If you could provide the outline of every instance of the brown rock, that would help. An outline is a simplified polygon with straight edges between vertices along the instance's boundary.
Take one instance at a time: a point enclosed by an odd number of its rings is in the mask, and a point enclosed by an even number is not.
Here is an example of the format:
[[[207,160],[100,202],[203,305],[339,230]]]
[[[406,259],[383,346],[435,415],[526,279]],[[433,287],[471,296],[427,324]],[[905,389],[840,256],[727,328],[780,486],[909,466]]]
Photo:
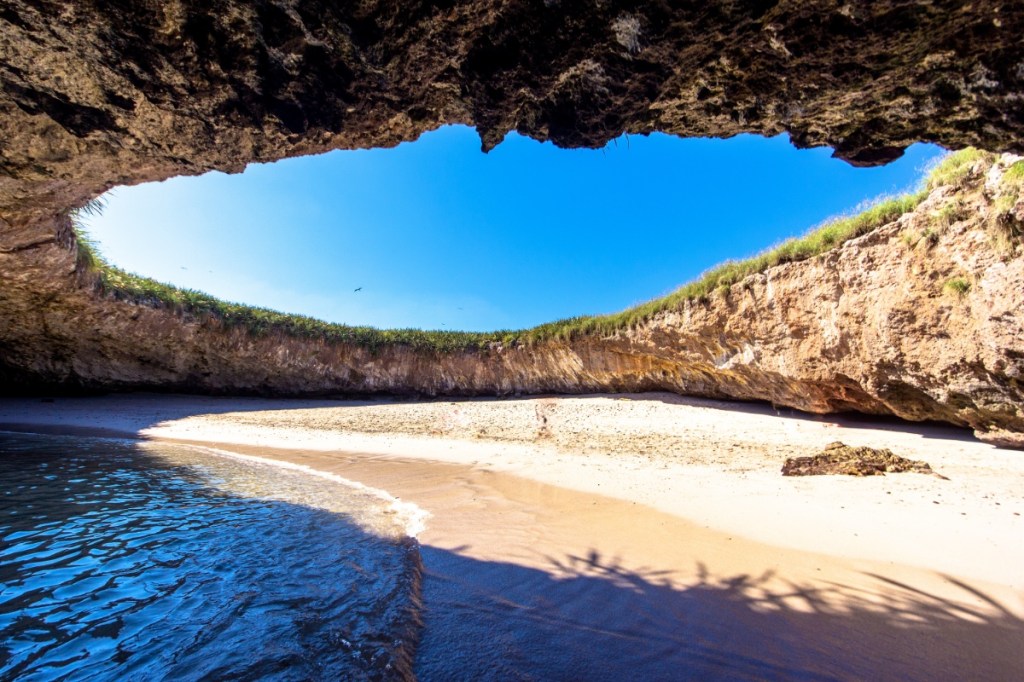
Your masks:
[[[1019,100],[1024,83],[1024,5],[1018,2],[795,1],[783,2],[717,0],[690,3],[554,0],[454,0],[443,2],[283,0],[197,2],[193,0],[6,0],[0,15],[0,213],[6,218],[50,217],[111,187],[212,170],[239,171],[248,163],[336,149],[391,146],[451,122],[476,126],[487,149],[513,130],[564,146],[598,146],[624,132],[726,137],[741,133],[773,135],[786,131],[798,147],[828,145],[851,163],[870,165],[892,161],[912,142],[927,140],[955,148],[971,145],[994,151],[1024,152],[1024,113]]]
[[[883,475],[887,473],[911,472],[937,475],[926,462],[909,460],[893,454],[890,450],[848,446],[840,442],[833,442],[825,447],[821,453],[812,457],[787,458],[782,468],[782,476],[842,475],[865,476]]]
[[[488,148],[512,130],[567,146],[595,146],[624,132],[701,136],[788,132],[797,146],[828,144],[853,164],[877,164],[896,158],[906,145],[919,140],[1024,152],[1024,5],[1013,2],[717,2],[694,3],[458,0],[444,3],[142,0],[10,0],[0,10],[0,389],[7,391],[144,389],[294,395],[342,393],[509,394],[513,393],[666,390],[711,397],[768,401],[813,412],[857,411],[965,425],[1003,445],[1024,446],[1022,298],[1024,275],[1017,225],[993,215],[993,200],[973,177],[964,218],[914,247],[904,237],[927,232],[950,192],[940,188],[914,213],[813,260],[782,265],[612,336],[441,354],[400,345],[374,349],[307,338],[279,329],[257,335],[195,312],[170,310],[153,301],[102,296],[77,266],[65,211],[114,186],[212,170],[239,171],[248,163],[336,149],[393,145],[449,122],[475,125]],[[969,279],[970,291],[958,297],[943,290],[951,276]],[[1009,248],[994,243],[992,228],[1008,224]]]
[[[1024,447],[1024,397],[1020,381],[1024,368],[1024,251],[1018,243],[1011,252],[993,235],[993,197],[981,185],[1007,165],[1005,158],[992,167],[980,164],[959,190],[941,186],[912,213],[811,260],[776,266],[709,297],[657,315],[637,327],[607,336],[590,335],[568,342],[550,341],[531,346],[493,344],[490,348],[440,353],[397,344],[376,348],[311,339],[280,328],[258,335],[207,316],[172,310],[154,301],[103,296],[81,278],[66,228],[55,240],[0,254],[0,387],[10,392],[137,389],[261,395],[313,395],[367,393],[446,395],[494,395],[664,390],[716,398],[766,401],[818,413],[854,411],[963,425],[1003,446]],[[934,216],[951,202],[962,202],[964,218],[939,230]],[[973,285],[964,295],[951,292],[943,285],[953,276],[969,277]],[[41,234],[23,229],[5,245],[32,244]],[[920,238],[931,229],[935,239]]]

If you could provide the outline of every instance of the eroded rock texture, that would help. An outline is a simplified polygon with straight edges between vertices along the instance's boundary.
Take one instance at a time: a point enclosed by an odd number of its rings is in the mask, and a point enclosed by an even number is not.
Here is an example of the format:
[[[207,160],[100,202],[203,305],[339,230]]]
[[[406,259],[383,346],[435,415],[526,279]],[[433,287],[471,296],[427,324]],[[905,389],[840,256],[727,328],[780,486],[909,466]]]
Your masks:
[[[7,0],[0,7],[0,382],[6,388],[155,388],[238,393],[419,392],[433,394],[665,389],[714,397],[765,400],[817,412],[850,410],[967,425],[996,442],[1023,445],[1021,295],[1024,279],[1019,249],[992,245],[992,197],[976,190],[965,213],[919,247],[905,236],[925,232],[951,190],[938,190],[917,212],[824,256],[752,277],[721,295],[657,317],[639,329],[572,343],[437,355],[398,346],[377,350],[247,333],[205,318],[183,318],[166,309],[102,298],[77,271],[65,212],[112,186],[211,170],[240,171],[246,163],[341,148],[392,145],[449,122],[475,125],[488,148],[512,130],[565,145],[597,145],[625,131],[717,136],[788,131],[797,145],[828,144],[853,164],[882,164],[919,139],[999,151],[1024,151],[1024,5],[1018,2],[791,1],[641,2],[552,0],[400,2],[301,0]],[[953,276],[970,284],[968,292],[943,286]]]
[[[953,148],[973,145],[992,151],[1024,151],[1024,6],[1019,2],[767,0],[688,2],[597,0],[361,0],[5,0],[0,8],[0,209],[9,221],[51,215],[112,186],[211,170],[241,170],[246,163],[332,149],[392,145],[449,122],[474,125],[488,148],[512,130],[565,145],[599,145],[620,134],[659,131],[686,136],[726,136],[744,132],[773,135],[787,130],[797,145],[831,145],[841,157],[860,164],[885,163],[914,141],[936,141]]]
[[[891,450],[848,446],[841,442],[833,442],[825,447],[820,454],[810,457],[786,458],[782,468],[782,476],[846,475],[855,476],[872,476],[893,473],[913,472],[944,477],[935,473],[927,462],[907,459],[894,454]]]
[[[145,389],[288,395],[355,393],[416,393],[430,395],[504,395],[519,393],[669,390],[685,394],[727,399],[764,400],[817,413],[851,411],[971,426],[982,438],[1005,445],[1024,447],[1024,243],[1024,198],[1005,191],[1003,177],[1010,159],[978,162],[960,187],[939,187],[912,213],[815,258],[775,267],[615,335],[463,352],[429,352],[398,345],[374,349],[275,334],[256,335],[205,315],[184,316],[148,300],[131,303],[99,295],[78,268],[68,232],[43,244],[28,230],[21,235],[22,247],[0,251],[0,312],[0,385],[14,390]],[[1015,197],[1016,205],[1002,206],[1005,196]]]

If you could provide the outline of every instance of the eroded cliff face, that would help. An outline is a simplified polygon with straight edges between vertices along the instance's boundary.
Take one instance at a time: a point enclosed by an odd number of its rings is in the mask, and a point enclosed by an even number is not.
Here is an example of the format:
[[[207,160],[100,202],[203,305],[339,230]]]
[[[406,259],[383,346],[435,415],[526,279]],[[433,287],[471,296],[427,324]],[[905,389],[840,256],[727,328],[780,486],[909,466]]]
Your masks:
[[[382,393],[441,395],[497,395],[521,393],[667,390],[706,397],[768,401],[812,412],[856,411],[919,420],[939,420],[975,429],[980,437],[1001,444],[1024,447],[1024,243],[1024,200],[1008,190],[1002,176],[1014,156],[979,162],[958,186],[937,188],[914,212],[811,260],[778,266],[615,335],[518,347],[491,346],[488,350],[438,353],[391,345],[375,350],[277,335],[257,336],[209,317],[184,317],[167,309],[102,297],[77,268],[65,225],[60,239],[41,242],[47,236],[26,231],[19,237],[26,248],[0,251],[0,307],[6,323],[0,328],[0,382],[16,389],[147,389],[287,395]]]
[[[769,401],[813,411],[851,410],[968,425],[996,441],[1021,445],[1021,261],[1018,249],[992,246],[992,198],[978,189],[965,200],[971,208],[940,233],[928,226],[951,190],[939,190],[912,215],[812,261],[783,266],[613,337],[442,355],[393,345],[376,351],[224,328],[217,320],[182,318],[168,310],[102,298],[76,268],[66,212],[110,187],[212,170],[239,171],[248,163],[334,149],[392,145],[449,122],[476,126],[487,149],[512,130],[565,145],[598,145],[623,132],[721,136],[788,131],[796,145],[831,144],[840,157],[859,164],[883,164],[915,140],[1024,152],[1024,5],[1018,2],[771,1],[451,0],[441,2],[289,0],[9,0],[0,11],[0,381],[8,390],[153,388],[236,393],[318,394],[356,392],[450,394],[663,389],[708,396]],[[953,277],[970,286],[961,294],[943,284]],[[929,231],[921,247],[905,235]]]

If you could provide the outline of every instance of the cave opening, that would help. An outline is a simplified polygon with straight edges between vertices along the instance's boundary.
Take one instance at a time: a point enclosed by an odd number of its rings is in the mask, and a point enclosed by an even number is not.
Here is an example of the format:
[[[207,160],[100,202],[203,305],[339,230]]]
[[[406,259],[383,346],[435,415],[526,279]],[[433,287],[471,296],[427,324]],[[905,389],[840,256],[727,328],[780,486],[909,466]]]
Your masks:
[[[104,210],[83,220],[88,235],[110,264],[146,277],[227,300],[350,325],[477,331],[527,328],[556,319],[615,312],[670,292],[721,262],[749,257],[839,215],[851,214],[880,197],[913,190],[925,172],[945,152],[936,145],[914,144],[902,159],[881,168],[855,168],[831,157],[829,149],[796,150],[785,136],[766,138],[748,135],[725,139],[684,139],[663,135],[621,137],[600,150],[564,149],[513,134],[487,155],[481,153],[473,129],[450,125],[392,149],[342,151],[251,166],[242,174],[215,173],[117,189],[106,195]]]

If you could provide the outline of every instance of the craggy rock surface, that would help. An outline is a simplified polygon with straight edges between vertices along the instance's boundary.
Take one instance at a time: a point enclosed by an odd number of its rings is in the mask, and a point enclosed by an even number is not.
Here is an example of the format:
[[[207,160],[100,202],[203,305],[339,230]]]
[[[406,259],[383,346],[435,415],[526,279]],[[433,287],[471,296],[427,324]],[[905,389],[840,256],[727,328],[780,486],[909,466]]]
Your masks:
[[[659,0],[360,0],[5,0],[0,7],[0,212],[9,223],[50,217],[113,186],[217,169],[237,172],[247,163],[335,149],[393,145],[450,122],[474,125],[488,148],[513,130],[568,146],[599,145],[620,134],[659,131],[685,136],[727,136],[745,132],[773,135],[787,130],[797,145],[831,145],[841,157],[859,164],[884,163],[913,141],[935,141],[952,148],[974,145],[991,151],[1024,151],[1024,6],[1017,0],[975,2],[884,0],[720,0],[670,3]]]
[[[86,389],[152,389],[231,394],[322,395],[345,393],[453,395],[614,392],[661,390],[715,398],[768,401],[817,413],[854,411],[969,426],[989,442],[1024,447],[1024,246],[1019,235],[1024,222],[1024,199],[1005,211],[1003,174],[1012,157],[977,163],[959,187],[938,187],[914,212],[820,256],[772,268],[707,297],[660,314],[638,328],[608,336],[468,352],[432,353],[394,345],[375,350],[273,334],[258,336],[204,316],[183,316],[145,301],[133,303],[101,297],[77,268],[66,220],[59,235],[24,230],[0,246],[0,386],[10,391]],[[951,279],[969,284],[965,292],[948,285]]]
[[[1024,6],[1020,2],[792,1],[648,2],[537,0],[415,2],[294,0],[7,0],[0,5],[0,384],[7,391],[146,388],[227,393],[322,394],[353,392],[452,394],[665,390],[713,397],[769,401],[815,412],[852,410],[970,426],[995,443],[1024,446],[1022,294],[1024,279],[1020,249],[993,245],[992,196],[975,190],[950,226],[935,231],[932,214],[954,199],[940,189],[915,213],[812,261],[782,266],[625,333],[572,343],[438,355],[395,346],[376,351],[224,328],[214,319],[182,317],[160,307],[101,298],[77,269],[65,212],[112,186],[213,170],[240,171],[246,163],[341,148],[393,145],[449,122],[475,125],[488,148],[512,130],[565,145],[597,145],[625,131],[702,135],[789,132],[798,145],[831,144],[839,156],[858,164],[884,163],[918,139],[998,151],[1024,151]],[[943,284],[955,276],[971,284],[967,293],[951,293]]]
[[[838,441],[826,446],[820,454],[812,457],[787,458],[782,468],[782,476],[842,475],[865,476],[884,475],[888,473],[910,472],[937,475],[926,462],[910,460],[896,455],[887,449],[878,449],[867,447],[850,447]]]

